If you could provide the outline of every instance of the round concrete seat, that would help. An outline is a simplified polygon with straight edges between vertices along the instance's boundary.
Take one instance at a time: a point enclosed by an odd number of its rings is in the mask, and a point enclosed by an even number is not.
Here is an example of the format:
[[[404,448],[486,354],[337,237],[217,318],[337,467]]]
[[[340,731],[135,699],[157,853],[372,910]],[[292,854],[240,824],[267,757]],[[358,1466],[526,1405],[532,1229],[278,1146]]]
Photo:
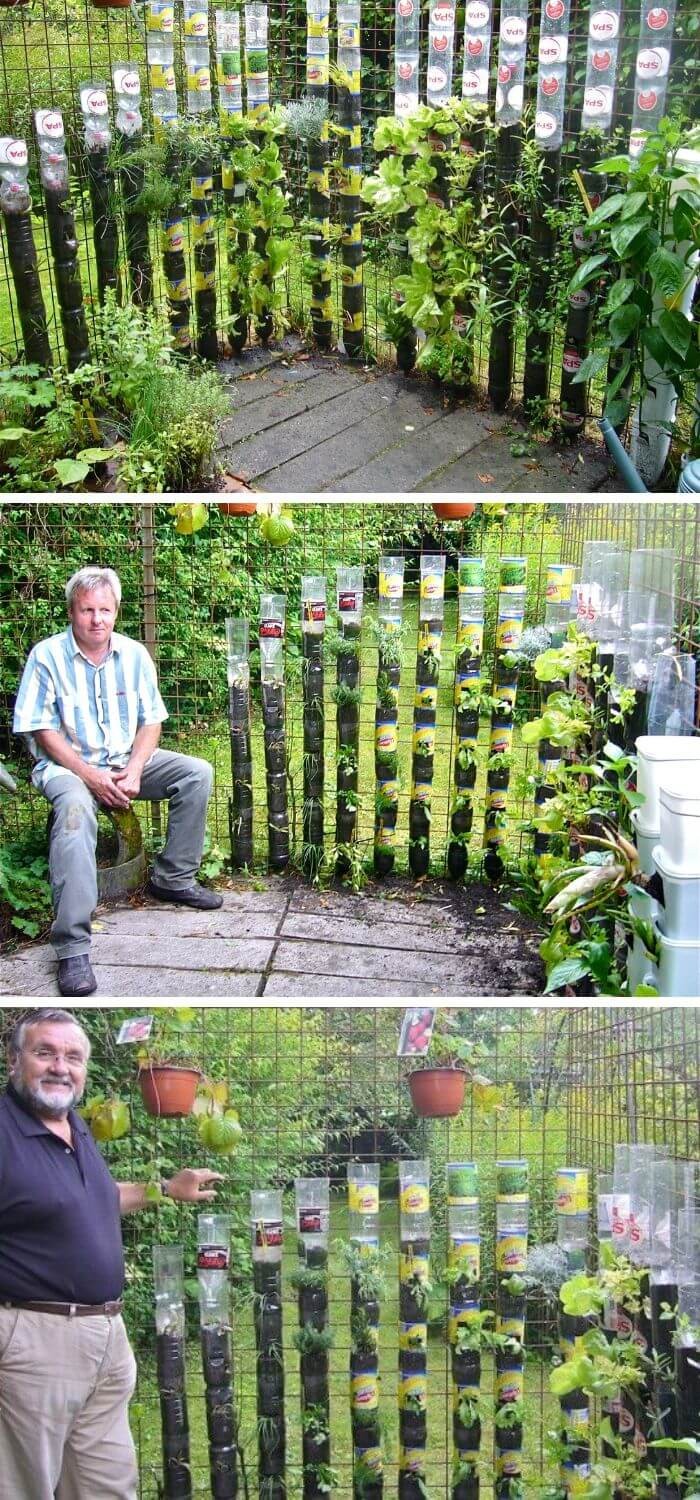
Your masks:
[[[98,864],[97,875],[99,901],[114,900],[139,888],[145,880],[147,862],[140,823],[133,809],[115,810],[100,806],[100,815],[108,819],[116,836],[117,846],[116,854],[111,864],[103,865]],[[46,835],[50,835],[53,814],[49,813]]]

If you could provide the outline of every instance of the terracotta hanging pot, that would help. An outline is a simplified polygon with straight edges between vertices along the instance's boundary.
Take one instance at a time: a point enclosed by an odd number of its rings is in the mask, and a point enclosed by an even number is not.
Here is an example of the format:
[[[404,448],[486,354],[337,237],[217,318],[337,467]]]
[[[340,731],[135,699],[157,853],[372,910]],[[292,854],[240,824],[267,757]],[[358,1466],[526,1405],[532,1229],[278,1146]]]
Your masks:
[[[256,502],[236,501],[224,501],[222,502],[217,502],[218,508],[222,514],[233,516],[251,516],[256,514]]]
[[[29,3],[29,0],[0,0],[0,7],[11,8],[15,7],[21,4],[25,4]]]
[[[456,1116],[463,1107],[468,1073],[462,1068],[440,1067],[417,1070],[408,1076],[408,1082],[413,1108],[418,1116],[428,1118],[444,1118]]]
[[[152,1064],[139,1069],[138,1079],[146,1113],[156,1117],[178,1118],[191,1114],[197,1090],[201,1077],[200,1071],[195,1067]]]
[[[92,3],[95,8],[106,9],[127,9],[131,4],[133,0],[92,0]]]
[[[477,506],[475,502],[437,502],[432,505],[438,519],[445,521],[463,520],[472,517]]]

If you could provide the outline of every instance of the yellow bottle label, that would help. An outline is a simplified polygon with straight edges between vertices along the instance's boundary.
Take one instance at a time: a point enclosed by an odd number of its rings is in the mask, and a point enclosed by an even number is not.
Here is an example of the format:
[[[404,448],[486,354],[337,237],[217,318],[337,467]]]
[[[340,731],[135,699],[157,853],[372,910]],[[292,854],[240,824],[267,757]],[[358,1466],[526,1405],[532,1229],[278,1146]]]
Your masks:
[[[163,251],[178,252],[184,250],[185,240],[185,226],[183,221],[175,220],[163,223],[161,234],[161,247]]]
[[[357,1444],[355,1445],[357,1458],[361,1458],[365,1467],[377,1475],[383,1474],[383,1463],[381,1449],[378,1447],[360,1448]]]
[[[567,603],[571,601],[575,569],[571,566],[564,564],[552,564],[547,568],[546,583],[546,602],[554,604]]]
[[[501,789],[495,790],[487,789],[486,798],[486,804],[487,810],[495,812],[497,811],[504,812],[507,805],[507,792]]]
[[[211,76],[210,69],[208,64],[196,65],[189,64],[187,70],[187,88],[190,93],[204,93],[211,91]]]
[[[183,278],[179,280],[167,282],[168,292],[169,299],[175,302],[186,302],[189,298],[189,288],[187,278]]]
[[[392,753],[396,752],[398,747],[398,734],[396,724],[382,722],[376,725],[375,730],[375,746],[377,750]]]
[[[427,1281],[429,1277],[429,1258],[402,1252],[399,1257],[399,1280],[404,1283],[414,1276],[421,1281]]]
[[[423,1473],[426,1459],[425,1450],[420,1448],[409,1448],[402,1445],[399,1450],[399,1468],[402,1472],[417,1473]]]
[[[351,1403],[354,1410],[375,1410],[378,1405],[378,1376],[366,1373],[351,1377]]]
[[[524,1272],[527,1259],[527,1233],[521,1233],[501,1232],[496,1235],[496,1270],[506,1275]]]
[[[570,1215],[588,1212],[589,1205],[589,1181],[588,1172],[583,1169],[561,1169],[557,1171],[555,1182],[555,1196],[557,1213]]]
[[[341,174],[340,191],[341,195],[356,197],[360,195],[362,187],[362,171],[360,168],[352,167],[343,169]]]
[[[341,272],[342,286],[354,286],[361,287],[363,284],[363,266],[353,267],[343,265]]]
[[[416,728],[413,733],[412,740],[413,751],[415,755],[430,756],[434,754],[436,738],[436,730],[434,726],[423,725]]]
[[[174,4],[167,0],[149,0],[146,9],[146,31],[153,33],[172,33],[174,28]]]
[[[157,63],[149,65],[149,76],[152,89],[162,91],[176,93],[176,86],[174,69],[169,65]]]
[[[495,693],[500,703],[506,703],[513,707],[515,703],[517,694],[517,683],[500,684],[495,690]]]
[[[402,1214],[424,1214],[429,1212],[430,1206],[429,1190],[426,1185],[415,1183],[403,1188],[400,1195],[400,1210]]]
[[[379,576],[378,589],[379,597],[383,599],[396,599],[400,600],[403,596],[403,575],[399,572],[390,572],[380,569]]]
[[[468,621],[460,621],[457,632],[457,645],[462,649],[468,647],[472,656],[480,656],[483,651],[484,629],[483,623]]]
[[[399,793],[399,782],[395,779],[389,779],[384,781],[379,781],[379,790],[386,799],[394,802],[398,801]]]
[[[202,217],[192,217],[192,238],[194,244],[198,244],[212,240],[214,235],[214,220],[213,216],[208,214]]]
[[[437,686],[425,686],[416,688],[414,699],[414,706],[417,708],[423,708],[432,710],[436,710],[437,706],[438,691]]]
[[[234,185],[234,170],[232,162],[223,160],[222,163],[222,189],[231,191]]]
[[[183,29],[185,37],[192,37],[206,39],[208,35],[208,16],[206,10],[199,10],[185,16]]]
[[[440,660],[442,651],[442,632],[431,630],[425,622],[421,627],[419,641],[419,650],[423,652],[429,649],[439,661]]]
[[[515,614],[498,620],[496,634],[496,648],[503,651],[515,649],[521,641],[524,625],[523,616]]]
[[[189,328],[187,327],[176,330],[173,341],[173,344],[176,349],[185,350],[191,348],[191,340]]]
[[[459,1329],[473,1323],[478,1316],[479,1312],[478,1303],[460,1308],[451,1308],[448,1319],[448,1339],[449,1343],[455,1343]]]
[[[441,600],[444,596],[444,574],[437,572],[426,572],[421,576],[420,593],[421,600]]]
[[[522,1453],[520,1450],[495,1452],[495,1471],[498,1478],[509,1478],[516,1477],[521,1473],[522,1463]]]
[[[320,57],[308,57],[306,65],[306,80],[308,85],[325,86],[329,83],[329,61]]]
[[[458,1266],[461,1271],[471,1274],[476,1280],[480,1276],[480,1240],[478,1236],[451,1236],[448,1263],[452,1266]]]
[[[329,17],[324,17],[318,20],[307,16],[307,37],[328,39],[329,31]]]
[[[399,1349],[406,1351],[425,1351],[427,1347],[427,1324],[421,1323],[401,1323],[399,1327]]]
[[[203,292],[215,290],[216,280],[216,275],[215,271],[203,271],[199,269],[195,271],[194,287],[196,292]]]
[[[365,1214],[377,1214],[379,1210],[379,1189],[377,1184],[369,1183],[358,1183],[351,1180],[348,1184],[348,1207],[351,1212]]]
[[[512,750],[513,736],[513,731],[512,726],[507,726],[493,725],[490,730],[489,745],[491,754],[502,753],[508,753]]]
[[[418,782],[413,781],[411,791],[411,800],[423,804],[430,804],[432,793],[432,783]]]
[[[497,1399],[502,1403],[514,1403],[522,1400],[524,1393],[524,1375],[522,1369],[510,1369],[497,1372],[495,1380],[495,1388]]]
[[[213,190],[213,179],[211,175],[205,176],[193,176],[190,183],[191,197],[193,201],[202,201],[212,194]]]
[[[411,1396],[418,1397],[422,1404],[427,1406],[427,1374],[410,1374],[400,1377],[398,1391],[398,1407],[405,1410],[407,1398]]]
[[[395,843],[395,829],[387,827],[382,823],[375,833],[375,846],[380,849],[390,849],[394,847]]]

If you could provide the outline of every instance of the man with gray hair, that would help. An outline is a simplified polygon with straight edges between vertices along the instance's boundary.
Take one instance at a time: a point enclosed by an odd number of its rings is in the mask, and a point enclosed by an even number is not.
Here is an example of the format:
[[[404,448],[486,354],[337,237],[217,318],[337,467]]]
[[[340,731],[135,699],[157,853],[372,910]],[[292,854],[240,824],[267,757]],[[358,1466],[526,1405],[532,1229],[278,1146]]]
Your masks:
[[[114,570],[86,566],[73,575],[66,585],[69,628],[35,645],[25,666],[15,707],[14,732],[26,736],[35,763],[31,780],[52,805],[49,869],[55,916],[50,937],[58,957],[58,987],[61,994],[74,997],[91,995],[97,984],[90,964],[91,916],[97,903],[96,843],[98,805],[114,810],[127,809],[135,798],[169,801],[167,841],[155,860],[147,891],[156,899],[207,910],[220,908],[223,898],[195,880],[202,856],[213,770],[207,761],[157,748],[162,722],[169,716],[159,692],[154,664],[144,645],[113,630],[121,599],[121,583]]]
[[[0,1101],[0,1500],[136,1500],[138,1489],[136,1456],[128,1422],[128,1404],[134,1388],[136,1366],[121,1314],[125,1272],[120,1216],[150,1207],[151,1197],[145,1184],[114,1181],[85,1121],[75,1112],[85,1088],[90,1051],[88,1035],[69,1011],[41,1007],[28,1015],[13,1029],[8,1046],[9,1084]],[[162,1195],[183,1203],[209,1205],[223,1176],[205,1169],[183,1168],[160,1184]]]

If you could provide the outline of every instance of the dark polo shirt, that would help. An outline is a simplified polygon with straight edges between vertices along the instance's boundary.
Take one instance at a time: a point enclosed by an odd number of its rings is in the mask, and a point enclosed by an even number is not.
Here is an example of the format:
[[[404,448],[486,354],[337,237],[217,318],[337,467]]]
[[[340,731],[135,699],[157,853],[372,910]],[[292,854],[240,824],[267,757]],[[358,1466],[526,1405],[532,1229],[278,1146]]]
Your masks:
[[[85,1122],[71,1110],[69,1115],[73,1136],[73,1149],[49,1130],[24,1104],[10,1085],[0,1100],[0,1304],[3,1299],[76,1302],[94,1305],[119,1298],[123,1292],[124,1266],[118,1190]]]

